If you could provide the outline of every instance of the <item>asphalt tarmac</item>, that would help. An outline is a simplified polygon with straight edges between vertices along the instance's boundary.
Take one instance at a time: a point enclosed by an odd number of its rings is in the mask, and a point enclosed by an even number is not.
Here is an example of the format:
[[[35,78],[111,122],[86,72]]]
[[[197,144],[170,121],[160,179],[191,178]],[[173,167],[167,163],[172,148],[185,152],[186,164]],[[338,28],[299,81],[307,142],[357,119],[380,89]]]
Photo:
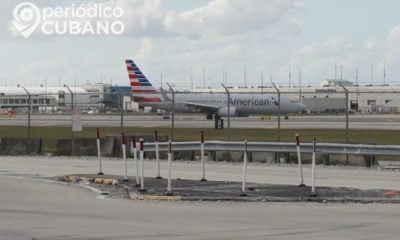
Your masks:
[[[400,213],[398,209],[398,204],[332,204],[310,203],[249,203],[227,202],[171,202],[149,201],[115,200],[103,200],[96,198],[96,194],[86,189],[78,187],[27,179],[11,177],[0,177],[0,188],[2,192],[0,196],[0,238],[10,240],[79,240],[90,239],[97,240],[160,239],[178,240],[195,239],[214,239],[218,240],[229,239],[237,240],[246,239],[281,239],[285,240],[294,239],[372,239],[398,239],[400,232],[399,225]]]

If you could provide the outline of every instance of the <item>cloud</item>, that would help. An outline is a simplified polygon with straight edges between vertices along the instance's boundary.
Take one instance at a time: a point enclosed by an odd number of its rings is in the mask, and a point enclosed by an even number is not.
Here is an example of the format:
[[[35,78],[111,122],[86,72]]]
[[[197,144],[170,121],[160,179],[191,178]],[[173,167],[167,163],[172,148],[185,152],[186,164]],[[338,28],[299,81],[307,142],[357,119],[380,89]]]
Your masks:
[[[136,59],[142,59],[149,58],[155,55],[156,54],[155,51],[154,40],[153,40],[150,38],[142,38],[140,42],[140,46],[137,56],[136,54]]]
[[[377,40],[373,38],[369,39],[364,42],[364,47],[367,51],[371,51],[377,48],[378,47],[377,44]]]
[[[143,36],[147,37],[158,36],[162,36],[166,34],[165,30],[162,24],[164,16],[164,14],[161,9],[162,0],[119,0],[115,1],[110,1],[114,7],[120,7],[124,9],[124,15],[122,19],[126,26],[126,34],[133,36]]]
[[[174,12],[168,13],[164,20],[164,25],[167,31],[173,33],[185,36],[189,38],[197,38],[215,36],[236,36],[246,34],[253,32],[269,30],[273,26],[286,21],[292,27],[297,28],[302,27],[298,19],[288,17],[297,12],[304,5],[303,1],[283,0],[254,0],[250,1],[234,0],[213,0],[207,5],[191,10],[178,13]],[[288,18],[291,20],[286,20]]]
[[[400,25],[393,27],[390,31],[387,37],[387,41],[389,45],[392,49],[400,50]]]

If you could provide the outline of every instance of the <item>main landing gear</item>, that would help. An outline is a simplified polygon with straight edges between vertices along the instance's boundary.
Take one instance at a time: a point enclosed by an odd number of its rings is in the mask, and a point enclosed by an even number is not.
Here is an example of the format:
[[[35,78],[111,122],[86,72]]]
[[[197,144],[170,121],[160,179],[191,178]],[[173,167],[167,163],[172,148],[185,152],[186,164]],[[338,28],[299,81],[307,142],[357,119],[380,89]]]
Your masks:
[[[214,120],[212,119],[218,120],[222,118],[217,114],[212,115],[214,114],[207,114],[207,115],[206,119],[209,120]]]

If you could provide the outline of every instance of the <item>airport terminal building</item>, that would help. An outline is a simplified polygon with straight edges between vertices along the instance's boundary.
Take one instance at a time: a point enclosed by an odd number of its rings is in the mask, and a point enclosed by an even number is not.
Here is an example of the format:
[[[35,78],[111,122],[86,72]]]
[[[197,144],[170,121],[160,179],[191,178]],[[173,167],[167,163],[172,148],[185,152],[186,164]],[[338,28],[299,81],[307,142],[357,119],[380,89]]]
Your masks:
[[[73,107],[78,110],[86,110],[95,109],[100,110],[117,109],[122,107],[126,110],[133,110],[135,105],[131,100],[130,91],[130,86],[124,87],[112,86],[108,84],[103,84],[97,83],[95,84],[85,84],[68,88],[68,87],[12,87],[0,87],[0,109],[14,109],[20,111],[28,110],[29,102],[29,94],[31,99],[31,106],[34,112],[48,112],[48,113],[66,110],[71,110],[73,102]]]
[[[80,110],[91,109],[103,110],[118,109],[122,108],[127,111],[134,111],[138,110],[138,105],[132,101],[130,86],[113,86],[109,84],[95,83],[89,83],[70,88],[64,87],[28,87],[24,89],[23,87],[0,87],[0,109],[23,109],[28,107],[28,101],[27,90],[31,96],[31,106],[34,111],[47,112],[52,112],[61,110],[70,109],[73,100],[75,108]],[[319,86],[306,85],[300,88],[297,86],[278,86],[281,92],[281,96],[300,101],[307,106],[308,110],[313,113],[337,113],[344,112],[346,108],[346,96],[344,88],[349,92],[348,97],[348,106],[351,111],[365,114],[370,113],[400,113],[400,85],[372,85],[358,86],[349,81],[343,80],[328,80],[322,81]],[[232,94],[251,93],[278,94],[273,86],[258,86],[256,87],[228,87]],[[220,93],[226,91],[221,88],[209,89],[194,89],[194,92]]]
[[[44,111],[49,112],[56,111],[67,108],[71,108],[73,100],[75,107],[80,108],[85,107],[89,103],[87,91],[79,87],[74,87],[69,89],[65,87],[25,87],[27,88],[19,87],[0,87],[0,109],[27,109],[29,102],[29,94],[31,99],[31,106],[34,111]]]
[[[349,81],[343,80],[328,80],[330,79],[321,82],[319,86],[315,86],[307,85],[300,88],[297,86],[278,86],[281,92],[281,96],[298,100],[305,104],[310,111],[316,113],[337,113],[346,111],[346,89],[348,92],[348,106],[350,111],[362,113],[400,113],[400,85],[372,85],[358,86]],[[229,87],[231,94],[240,93],[254,93],[277,94],[277,91],[271,86],[255,87]],[[226,92],[222,89],[196,89],[195,92]]]

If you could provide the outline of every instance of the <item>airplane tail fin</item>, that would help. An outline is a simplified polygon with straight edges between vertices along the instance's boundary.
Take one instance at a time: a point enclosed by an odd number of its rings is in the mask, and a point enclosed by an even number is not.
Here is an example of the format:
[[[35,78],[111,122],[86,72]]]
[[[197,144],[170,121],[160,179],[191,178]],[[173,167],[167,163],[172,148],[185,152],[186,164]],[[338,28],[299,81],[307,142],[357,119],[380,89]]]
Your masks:
[[[132,95],[135,102],[142,103],[153,103],[162,102],[161,94],[157,93],[156,87],[155,89],[150,82],[136,65],[133,60],[127,60],[125,61],[130,81]]]

